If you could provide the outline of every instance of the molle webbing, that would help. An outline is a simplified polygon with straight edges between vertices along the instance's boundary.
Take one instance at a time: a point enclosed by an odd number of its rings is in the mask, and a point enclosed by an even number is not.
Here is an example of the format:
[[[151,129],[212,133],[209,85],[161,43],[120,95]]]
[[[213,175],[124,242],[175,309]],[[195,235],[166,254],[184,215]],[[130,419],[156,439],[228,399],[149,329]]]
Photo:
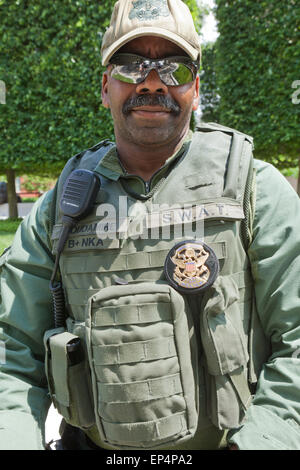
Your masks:
[[[112,253],[100,253],[87,262],[81,257],[79,258],[75,255],[67,259],[64,266],[64,271],[66,274],[70,273],[99,272],[112,272],[129,270],[153,268],[158,267],[162,267],[169,250],[159,250],[150,252],[144,251],[124,254],[120,254],[112,260]],[[211,243],[210,245],[216,253],[218,258],[222,259],[226,258],[226,242],[218,242],[216,243]]]
[[[182,296],[165,283],[146,282],[133,285],[112,286],[103,289],[90,299],[87,309],[87,342],[93,382],[93,391],[96,407],[96,420],[101,437],[106,442],[121,448],[152,448],[159,447],[169,442],[180,442],[190,438],[194,434],[197,424],[196,399],[197,367],[193,368],[191,355],[195,353],[195,337],[189,335],[190,313]]]

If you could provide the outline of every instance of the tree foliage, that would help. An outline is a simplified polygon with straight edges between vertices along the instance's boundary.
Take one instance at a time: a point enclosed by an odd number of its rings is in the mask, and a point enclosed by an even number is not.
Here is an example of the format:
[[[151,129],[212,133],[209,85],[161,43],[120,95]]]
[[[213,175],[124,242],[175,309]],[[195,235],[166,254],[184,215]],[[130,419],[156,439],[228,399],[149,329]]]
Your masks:
[[[184,0],[184,1],[188,6],[191,12],[197,31],[200,33],[201,28],[203,23],[203,18],[205,14],[208,10],[204,3],[200,0]]]
[[[109,111],[101,107],[101,79],[102,71],[100,53],[101,39],[110,19],[115,0],[52,0],[0,0],[0,79],[6,84],[6,105],[0,104],[0,133],[1,137],[0,158],[0,174],[9,169],[14,169],[19,172],[36,172],[40,174],[58,174],[67,159],[74,154],[106,138],[113,138],[113,126]],[[194,18],[198,19],[198,8],[196,0],[185,1],[190,7]]]
[[[220,115],[219,108],[220,98],[217,80],[216,61],[216,47],[215,43],[207,43],[202,49],[202,56],[200,78],[201,102],[200,106],[202,115],[201,116],[201,120],[205,122],[220,122]]]
[[[300,32],[299,28],[300,14],[300,3],[296,0],[260,0],[216,0],[217,7],[216,13],[220,35],[217,41],[217,59],[216,66],[220,97],[220,116],[222,124],[236,128],[254,136],[256,147],[256,156],[271,161],[281,167],[297,166],[300,154],[300,137],[299,128],[300,106],[293,103],[292,96],[295,91],[291,86],[300,77]]]
[[[51,2],[44,0],[37,1],[23,0],[0,0],[0,76],[6,84],[6,105],[1,106],[0,128],[2,144],[0,152],[0,170],[11,168],[24,171],[51,172],[58,172],[67,158],[80,150],[94,144],[101,139],[112,135],[112,128],[107,111],[100,107],[101,100],[100,87],[101,71],[99,50],[100,38],[108,22],[113,2],[108,0],[99,2],[88,0],[55,0]]]

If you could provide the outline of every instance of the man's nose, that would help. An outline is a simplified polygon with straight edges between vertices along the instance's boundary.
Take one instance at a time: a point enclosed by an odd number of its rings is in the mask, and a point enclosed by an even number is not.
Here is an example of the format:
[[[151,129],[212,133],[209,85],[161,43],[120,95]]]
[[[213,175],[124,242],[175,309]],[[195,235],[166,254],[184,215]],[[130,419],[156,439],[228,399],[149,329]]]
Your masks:
[[[161,80],[156,70],[151,70],[145,80],[137,85],[136,92],[140,94],[147,93],[154,93],[167,94],[168,92],[168,88]]]

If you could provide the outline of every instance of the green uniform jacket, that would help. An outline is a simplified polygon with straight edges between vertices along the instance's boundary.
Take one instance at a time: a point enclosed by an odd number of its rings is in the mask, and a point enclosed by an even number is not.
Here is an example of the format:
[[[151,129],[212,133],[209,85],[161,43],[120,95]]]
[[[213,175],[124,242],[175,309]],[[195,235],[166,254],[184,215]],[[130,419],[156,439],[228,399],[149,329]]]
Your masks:
[[[299,424],[300,398],[300,248],[300,202],[298,196],[281,174],[270,165],[255,160],[254,164],[257,169],[253,237],[249,252],[255,286],[255,293],[258,312],[265,334],[272,344],[272,354],[261,372],[255,397],[247,413],[246,420],[239,429],[231,430],[228,435],[229,442],[238,444],[240,449],[300,449],[300,428]],[[44,424],[50,403],[44,368],[44,357],[43,334],[48,329],[53,328],[49,283],[54,263],[49,236],[50,208],[53,193],[51,190],[38,200],[31,212],[18,229],[12,247],[0,258],[1,282],[0,337],[0,449],[42,449],[44,445]]]

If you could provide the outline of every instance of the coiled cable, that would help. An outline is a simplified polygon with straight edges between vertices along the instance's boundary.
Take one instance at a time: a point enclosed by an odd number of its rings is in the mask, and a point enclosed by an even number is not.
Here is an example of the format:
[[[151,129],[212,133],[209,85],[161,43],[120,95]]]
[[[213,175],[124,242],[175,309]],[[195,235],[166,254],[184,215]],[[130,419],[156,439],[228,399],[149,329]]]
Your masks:
[[[62,283],[56,279],[58,275],[59,268],[59,264],[60,256],[63,250],[71,229],[76,225],[76,221],[70,217],[64,215],[63,219],[63,228],[59,240],[57,248],[57,253],[54,267],[52,275],[50,282],[50,289],[52,296],[53,309],[54,321],[55,328],[64,327],[65,325],[65,320],[66,316],[65,311],[65,298]]]

